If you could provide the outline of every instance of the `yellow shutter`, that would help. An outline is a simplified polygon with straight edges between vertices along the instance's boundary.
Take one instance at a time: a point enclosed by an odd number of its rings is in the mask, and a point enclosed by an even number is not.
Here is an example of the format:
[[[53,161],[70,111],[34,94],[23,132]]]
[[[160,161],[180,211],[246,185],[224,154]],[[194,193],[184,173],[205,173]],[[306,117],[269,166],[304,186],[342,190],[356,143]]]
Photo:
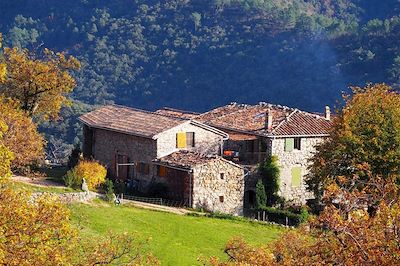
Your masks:
[[[180,132],[182,133],[177,133],[177,148],[186,148],[186,133],[184,132]]]

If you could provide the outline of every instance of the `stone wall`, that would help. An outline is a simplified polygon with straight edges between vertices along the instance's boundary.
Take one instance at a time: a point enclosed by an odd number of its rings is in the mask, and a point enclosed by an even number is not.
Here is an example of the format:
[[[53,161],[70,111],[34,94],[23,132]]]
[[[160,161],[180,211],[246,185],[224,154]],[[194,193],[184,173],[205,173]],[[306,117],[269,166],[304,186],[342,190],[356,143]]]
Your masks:
[[[176,134],[179,132],[195,132],[195,147],[189,147],[185,149],[189,150],[194,151],[206,154],[219,154],[221,148],[223,137],[216,133],[196,125],[191,124],[190,121],[179,125],[157,135],[157,158],[165,156],[173,152],[178,150],[176,147]]]
[[[307,199],[313,198],[313,194],[307,191],[304,181],[304,178],[307,173],[308,160],[312,155],[315,150],[315,146],[323,141],[325,138],[317,137],[310,138],[301,138],[301,150],[294,150],[289,152],[285,151],[285,138],[277,138],[272,140],[271,151],[272,155],[276,155],[278,157],[280,169],[280,195],[284,197],[286,200],[291,201],[296,204],[304,204]],[[296,187],[292,185],[292,167],[301,167],[301,185]]]
[[[210,211],[241,215],[243,214],[244,182],[244,169],[235,164],[227,161],[221,158],[217,158],[205,164],[197,166],[193,170],[193,191],[192,204],[194,208],[204,208]],[[223,173],[223,180],[221,177],[221,173]],[[224,198],[222,203],[220,197]]]
[[[143,183],[143,187],[146,187],[155,173],[155,168],[150,165],[152,160],[156,158],[157,152],[157,144],[155,140],[147,138],[140,137],[99,129],[94,129],[93,146],[93,157],[98,160],[106,166],[110,174],[114,177],[116,177],[116,171],[115,166],[117,154],[122,155],[127,157],[127,162],[132,163],[136,163],[140,162],[149,164],[150,171],[148,175],[141,174],[136,171],[134,177],[138,179]],[[120,167],[119,171],[122,171]]]
[[[38,192],[32,194],[32,199],[36,199],[45,195],[49,195],[50,197],[54,195],[55,195],[59,198],[62,203],[67,203],[65,204],[71,203],[84,202],[88,202],[96,198],[104,198],[104,196],[100,194],[94,192],[88,191],[90,192],[79,192],[59,193]]]

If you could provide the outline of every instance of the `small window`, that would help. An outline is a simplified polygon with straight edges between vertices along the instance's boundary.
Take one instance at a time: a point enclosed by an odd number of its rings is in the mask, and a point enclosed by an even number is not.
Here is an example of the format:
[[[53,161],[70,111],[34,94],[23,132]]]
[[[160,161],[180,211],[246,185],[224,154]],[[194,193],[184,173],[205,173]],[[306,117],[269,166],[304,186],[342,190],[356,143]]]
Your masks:
[[[285,138],[285,146],[284,148],[286,152],[290,152],[293,151],[294,147],[294,138]]]
[[[193,132],[187,132],[186,135],[186,146],[189,147],[195,147],[195,133]]]
[[[166,176],[167,168],[164,166],[158,166],[158,176],[160,177],[164,177]]]
[[[224,196],[219,196],[219,200],[222,204],[224,201]]]
[[[302,168],[300,167],[294,167],[291,169],[292,185],[292,187],[299,187],[301,184],[301,172]]]
[[[186,148],[186,141],[187,143],[186,138],[186,133],[184,132],[180,132],[176,134],[176,148],[183,149],[181,148]]]
[[[223,180],[224,178],[224,173],[220,173],[220,179]]]
[[[301,138],[297,137],[298,138],[294,138],[294,149],[297,150],[301,150]]]
[[[150,171],[150,167],[149,164],[144,163],[140,162],[141,163],[137,163],[136,168],[137,172],[143,174],[148,175]]]

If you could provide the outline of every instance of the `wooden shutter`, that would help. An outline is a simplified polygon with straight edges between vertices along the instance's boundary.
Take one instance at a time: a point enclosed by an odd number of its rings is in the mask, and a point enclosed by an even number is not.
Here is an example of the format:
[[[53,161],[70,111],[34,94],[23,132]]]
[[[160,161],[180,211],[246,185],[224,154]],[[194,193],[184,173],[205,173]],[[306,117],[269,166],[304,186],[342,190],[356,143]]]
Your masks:
[[[301,184],[301,169],[302,171],[301,167],[293,167],[291,171],[292,179],[292,186],[295,187],[299,187]]]
[[[176,136],[177,141],[175,142],[177,143],[176,147],[180,149],[185,148],[186,148],[186,133],[184,132],[179,132],[181,133],[177,133]]]
[[[194,132],[187,132],[186,135],[186,143],[187,147],[194,147],[195,145],[195,141],[194,136],[195,136]]]
[[[159,166],[159,171],[158,175],[161,177],[165,177],[166,175],[166,167],[164,166]]]
[[[285,138],[285,150],[286,152],[290,152],[293,151],[294,147],[294,138]]]

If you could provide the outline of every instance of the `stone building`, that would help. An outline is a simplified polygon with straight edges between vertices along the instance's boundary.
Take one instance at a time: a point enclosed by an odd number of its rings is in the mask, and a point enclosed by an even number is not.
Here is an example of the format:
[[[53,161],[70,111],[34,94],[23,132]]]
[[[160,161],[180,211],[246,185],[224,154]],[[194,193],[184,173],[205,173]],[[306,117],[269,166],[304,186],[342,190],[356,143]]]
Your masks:
[[[259,177],[258,170],[258,165],[263,162],[267,156],[277,155],[280,169],[280,195],[294,204],[304,204],[307,199],[313,198],[313,194],[306,190],[304,179],[309,164],[308,160],[315,150],[315,146],[326,138],[332,125],[330,118],[330,110],[327,106],[324,114],[307,112],[284,106],[262,103],[251,105],[232,103],[198,115],[190,114],[196,120],[225,132],[229,135],[229,139],[224,141],[223,156],[243,166],[250,172],[245,181],[245,205],[250,206],[254,203],[256,182]],[[161,114],[167,113],[171,116],[184,117],[185,112],[168,108],[156,111]]]
[[[107,166],[109,177],[132,183],[137,190],[144,193],[156,184],[164,184],[166,188],[165,196],[171,199],[184,202],[187,207],[203,207],[213,211],[218,211],[235,214],[241,214],[243,206],[244,184],[244,168],[219,156],[223,151],[223,143],[230,137],[225,132],[189,118],[189,113],[180,117],[157,113],[115,105],[109,105],[84,115],[79,118],[84,125],[84,134],[83,153],[86,158],[94,158]]]
[[[134,181],[136,190],[145,192],[155,184],[164,184],[167,188],[164,197],[185,202],[186,206],[195,208],[200,207],[215,211],[238,214],[242,213],[243,206],[250,207],[255,203],[255,183],[260,177],[258,172],[259,164],[264,162],[268,156],[277,156],[280,169],[279,194],[294,204],[303,204],[313,196],[305,187],[304,177],[307,173],[308,160],[315,150],[316,145],[326,138],[332,125],[330,118],[330,111],[327,106],[324,114],[307,112],[283,106],[264,103],[249,105],[232,103],[209,111],[202,114],[167,108],[153,112],[113,105],[103,107],[80,117],[84,125],[84,137],[83,150],[85,158],[92,157],[106,165],[110,177],[121,180]]]

